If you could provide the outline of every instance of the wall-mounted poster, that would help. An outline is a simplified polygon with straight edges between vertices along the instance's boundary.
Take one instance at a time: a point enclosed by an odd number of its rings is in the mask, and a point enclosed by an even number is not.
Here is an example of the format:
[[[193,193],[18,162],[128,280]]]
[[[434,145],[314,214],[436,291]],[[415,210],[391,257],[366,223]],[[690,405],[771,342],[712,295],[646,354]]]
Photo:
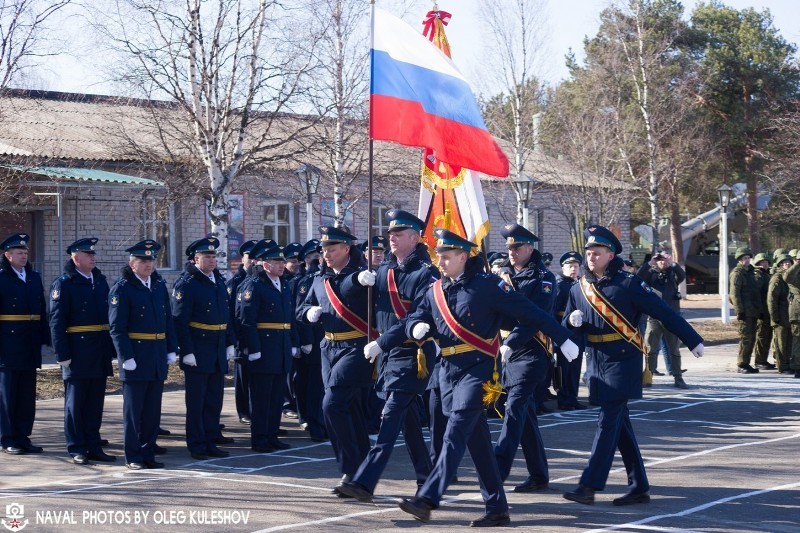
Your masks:
[[[320,201],[320,208],[321,212],[320,223],[321,226],[330,226],[334,225],[334,218],[335,206],[333,198],[322,198]],[[352,208],[347,208],[345,213],[344,224],[348,226],[352,234],[355,234],[354,219]]]
[[[240,193],[230,193],[228,197],[229,199],[229,207],[228,218],[229,222],[228,235],[228,268],[232,271],[237,269],[241,263],[241,257],[238,252],[239,248],[245,239],[244,226],[245,228],[244,209],[244,194]],[[207,202],[206,234],[210,233],[211,229],[210,215],[208,211],[210,203]]]

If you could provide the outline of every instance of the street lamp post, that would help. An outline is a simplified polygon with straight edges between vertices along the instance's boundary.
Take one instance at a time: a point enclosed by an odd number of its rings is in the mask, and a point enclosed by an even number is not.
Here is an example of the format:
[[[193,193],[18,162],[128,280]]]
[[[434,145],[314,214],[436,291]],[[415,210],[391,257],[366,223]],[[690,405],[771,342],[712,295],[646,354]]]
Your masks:
[[[726,325],[730,324],[729,289],[728,235],[727,212],[731,197],[732,188],[725,183],[717,188],[721,210],[720,225],[720,270],[719,286],[722,306],[721,307],[721,313],[722,323]]]
[[[306,196],[306,241],[311,240],[314,234],[313,223],[313,204],[312,197],[317,191],[320,181],[321,173],[319,168],[309,163],[303,163],[294,171],[300,180],[301,186]]]
[[[531,179],[526,176],[522,176],[512,181],[522,206],[522,226],[529,230],[529,211],[528,204],[530,196],[531,186]]]

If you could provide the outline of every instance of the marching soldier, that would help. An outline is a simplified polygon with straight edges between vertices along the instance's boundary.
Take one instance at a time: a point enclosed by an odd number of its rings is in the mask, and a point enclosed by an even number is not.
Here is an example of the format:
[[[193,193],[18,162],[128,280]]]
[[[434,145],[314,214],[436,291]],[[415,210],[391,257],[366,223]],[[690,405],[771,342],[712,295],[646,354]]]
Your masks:
[[[385,401],[377,439],[351,481],[343,481],[338,489],[345,494],[366,502],[371,501],[374,490],[388,462],[401,429],[415,470],[418,488],[424,483],[431,470],[431,460],[423,436],[417,408],[428,383],[429,369],[434,368],[435,350],[432,342],[422,343],[407,340],[402,321],[422,299],[432,281],[439,278],[438,271],[433,267],[425,245],[420,242],[420,234],[424,229],[424,222],[408,212],[398,209],[386,211],[391,260],[378,266],[376,283],[375,322],[380,337],[365,346],[364,355],[372,363],[379,357],[379,370],[376,388]]]
[[[342,476],[342,481],[350,481],[370,448],[362,401],[364,389],[371,386],[373,366],[364,358],[363,349],[367,342],[367,287],[375,283],[375,273],[362,271],[362,254],[353,243],[356,238],[341,227],[320,226],[323,263],[296,317],[312,324],[322,321],[325,333],[321,348],[324,387],[323,410],[326,426]],[[341,494],[338,486],[332,490],[337,495]]]
[[[738,263],[730,275],[730,298],[736,313],[740,338],[737,362],[738,372],[745,374],[758,373],[759,369],[751,367],[750,362],[755,345],[757,321],[762,313],[760,285],[755,277],[754,268],[750,263],[753,255],[749,248],[741,247],[736,250],[735,258]]]
[[[234,358],[234,338],[230,320],[227,291],[224,278],[217,269],[217,251],[219,247],[219,240],[211,236],[192,242],[185,251],[189,261],[186,265],[184,273],[174,286],[172,306],[175,328],[181,355],[180,366],[185,376],[186,434],[187,447],[192,458],[202,461],[211,457],[227,457],[229,452],[221,450],[214,444],[219,438],[220,419],[224,393],[224,377],[228,369],[228,361]]]
[[[789,318],[792,338],[789,362],[789,370],[793,373],[795,378],[800,378],[800,262],[795,260],[794,264],[785,272],[784,277],[790,291],[789,302]]]
[[[579,342],[579,354],[577,358],[571,361],[567,360],[561,350],[556,347],[557,365],[561,373],[561,385],[557,393],[557,404],[559,409],[569,411],[586,409],[586,406],[578,402],[580,376],[583,358],[582,353],[583,342]],[[569,291],[576,281],[580,277],[582,258],[581,254],[575,251],[570,251],[560,256],[561,272],[557,279],[556,296],[554,307],[554,314],[557,320],[562,321],[569,296]]]
[[[649,485],[640,451],[633,430],[627,405],[628,400],[642,398],[642,360],[644,349],[642,339],[636,326],[642,313],[655,317],[670,331],[674,332],[688,346],[697,358],[703,355],[702,339],[682,317],[667,306],[664,302],[646,283],[633,274],[622,272],[622,245],[614,234],[604,226],[592,225],[586,228],[586,274],[571,288],[563,323],[587,335],[587,351],[592,358],[596,371],[591,374],[589,382],[590,401],[600,406],[597,428],[588,465],[584,470],[577,488],[564,494],[564,498],[584,504],[594,504],[594,492],[604,489],[616,450],[620,451],[628,476],[628,493],[613,501],[614,505],[626,505],[650,502]]]
[[[549,475],[546,454],[536,415],[537,403],[536,393],[538,388],[547,388],[548,384],[543,382],[547,379],[553,342],[560,345],[568,341],[570,334],[565,328],[557,332],[553,339],[532,328],[517,327],[508,335],[500,349],[503,365],[503,386],[507,394],[503,426],[494,451],[501,477],[504,482],[509,475],[518,448],[521,442],[529,476],[522,484],[515,487],[514,492],[529,492],[548,489]],[[517,224],[508,224],[500,231],[508,246],[509,266],[501,271],[500,276],[519,292],[548,314],[552,314],[555,296],[555,277],[543,264],[540,252],[533,247],[539,239],[527,229]],[[516,322],[512,319],[508,330]]]
[[[96,238],[84,238],[71,243],[66,250],[70,257],[64,268],[64,274],[53,282],[51,289],[50,323],[55,354],[62,369],[65,391],[64,433],[68,452],[75,464],[86,465],[91,460],[103,462],[116,462],[116,457],[105,453],[102,448],[100,432],[102,421],[107,378],[113,375],[112,361],[116,355],[109,332],[108,315],[109,286],[106,278],[96,266]]]
[[[236,354],[234,360],[234,391],[237,414],[241,423],[249,425],[251,421],[250,416],[250,408],[247,369],[242,351],[242,346],[238,339],[239,332],[235,330],[237,325],[235,318],[236,295],[239,287],[244,280],[253,262],[251,251],[258,241],[254,240],[248,240],[239,247],[239,255],[243,259],[235,274],[226,283],[229,301],[230,319],[236,338]]]
[[[387,238],[381,235],[372,236],[371,247],[370,246],[372,258],[371,263],[374,268],[384,262],[386,247],[387,249],[388,243]],[[367,242],[366,240],[357,246],[364,255],[364,259],[366,260],[367,246]]]
[[[286,282],[303,275],[303,266],[299,258],[299,253],[303,246],[303,245],[297,242],[292,242],[283,247],[283,252],[285,259],[285,271],[283,277]]]
[[[792,258],[787,254],[775,255],[774,272],[771,277],[768,289],[767,302],[771,324],[773,328],[773,343],[774,357],[779,373],[790,373],[789,364],[791,352],[792,338],[789,311],[789,301],[790,291],[785,279],[786,272],[793,264]]]
[[[414,313],[408,315],[405,326],[406,334],[410,339],[423,340],[431,334],[437,339],[441,350],[441,367],[438,376],[442,394],[444,413],[448,418],[442,451],[428,478],[414,498],[401,500],[400,509],[427,523],[432,509],[438,508],[442,497],[468,447],[476,468],[487,513],[470,524],[474,527],[504,526],[510,523],[507,503],[497,462],[494,457],[483,398],[485,385],[498,395],[496,356],[500,347],[499,333],[501,322],[507,319],[517,320],[522,326],[515,336],[523,346],[538,329],[552,338],[563,339],[564,331],[552,317],[495,275],[485,273],[483,260],[480,256],[470,257],[470,252],[476,245],[447,230],[438,228],[434,232],[437,239],[436,249],[443,278],[430,287]],[[577,346],[567,340],[562,347],[577,357]]]
[[[5,453],[16,455],[42,452],[43,448],[32,444],[30,437],[34,423],[36,406],[36,370],[41,367],[41,346],[50,344],[50,331],[41,275],[28,264],[28,245],[30,238],[26,233],[16,233],[7,237],[0,245],[3,255],[0,261],[0,320],[5,324],[0,343],[0,443]]]
[[[251,449],[259,453],[267,453],[290,448],[288,444],[278,439],[286,380],[293,358],[298,352],[299,340],[293,322],[295,310],[288,285],[281,280],[285,267],[283,249],[271,240],[264,250],[255,249],[256,258],[262,261],[262,265],[255,268],[242,284],[237,295],[237,319],[242,332],[241,341],[247,350],[251,409]]]
[[[296,285],[304,275],[304,266],[299,259],[299,253],[303,245],[297,242],[292,242],[283,247],[283,253],[285,260],[285,269],[282,278],[283,282],[287,285],[292,296],[293,303]],[[296,360],[300,353],[298,350],[296,357],[293,360],[287,377],[285,395],[283,406],[283,416],[290,419],[298,419],[298,411],[296,393],[294,386],[296,375]]]
[[[155,445],[160,421],[163,384],[167,376],[167,366],[177,362],[177,341],[166,283],[155,270],[155,260],[161,247],[155,240],[146,239],[125,250],[130,254],[128,264],[122,270],[122,276],[111,289],[109,296],[109,319],[111,336],[118,356],[120,379],[123,385],[123,408],[124,452],[127,468],[134,470],[163,468],[164,464],[155,460]]]
[[[755,363],[755,368],[762,370],[772,370],[776,368],[776,365],[768,362],[768,356],[772,342],[773,332],[769,314],[767,296],[770,280],[769,260],[767,255],[763,253],[759,253],[753,258],[754,274],[756,281],[760,287],[761,299],[761,307],[762,311],[756,323],[756,329],[754,353]]]

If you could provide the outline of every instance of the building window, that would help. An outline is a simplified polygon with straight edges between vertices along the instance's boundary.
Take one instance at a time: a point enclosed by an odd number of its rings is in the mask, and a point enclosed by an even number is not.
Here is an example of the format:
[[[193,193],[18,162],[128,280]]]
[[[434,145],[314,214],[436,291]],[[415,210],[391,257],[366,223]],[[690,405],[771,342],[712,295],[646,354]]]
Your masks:
[[[386,233],[388,226],[385,220],[385,212],[391,209],[387,207],[373,207],[372,218],[372,235],[383,235]]]
[[[161,249],[157,257],[156,267],[162,269],[176,269],[176,248],[175,237],[176,233],[175,212],[175,204],[164,199],[148,198],[145,202],[144,209],[145,213],[143,225],[145,239],[153,239],[161,245]]]
[[[264,204],[264,230],[263,235],[265,239],[272,239],[284,246],[295,239],[298,213],[292,204],[285,203]]]

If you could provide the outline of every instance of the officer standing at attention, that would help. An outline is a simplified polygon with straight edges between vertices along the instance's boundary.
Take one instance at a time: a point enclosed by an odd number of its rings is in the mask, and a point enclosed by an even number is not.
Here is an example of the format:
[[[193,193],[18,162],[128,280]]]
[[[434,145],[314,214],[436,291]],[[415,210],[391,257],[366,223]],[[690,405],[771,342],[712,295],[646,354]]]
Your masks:
[[[563,323],[587,335],[587,351],[593,359],[596,370],[590,377],[589,384],[590,401],[600,406],[597,428],[588,465],[584,470],[577,488],[564,494],[564,498],[584,504],[594,504],[595,492],[604,490],[617,448],[627,471],[628,493],[613,500],[614,506],[650,502],[649,486],[643,462],[629,416],[628,400],[642,398],[642,360],[644,348],[637,326],[642,313],[658,319],[666,329],[674,333],[688,346],[697,358],[703,355],[702,339],[687,322],[669,307],[646,283],[633,274],[622,272],[622,245],[614,234],[604,226],[592,225],[586,228],[586,273],[571,289]]]
[[[84,238],[71,243],[66,250],[70,258],[64,266],[64,274],[55,280],[51,286],[50,321],[54,350],[58,361],[61,366],[65,389],[64,433],[68,452],[75,464],[86,465],[91,460],[103,462],[116,462],[116,457],[105,453],[102,449],[100,431],[102,421],[107,377],[113,375],[112,361],[116,355],[109,332],[108,315],[109,286],[106,278],[96,266],[96,238]]]
[[[767,298],[768,289],[771,275],[769,265],[769,259],[766,253],[757,253],[753,260],[754,270],[754,276],[759,286],[761,295],[761,312],[756,323],[756,337],[754,349],[755,368],[761,370],[772,370],[776,368],[776,365],[768,362],[768,357],[772,343],[772,337],[773,333],[769,313]]]
[[[180,365],[185,377],[186,433],[187,447],[192,458],[202,461],[211,457],[227,457],[229,452],[221,450],[214,444],[218,439],[224,392],[224,377],[228,369],[228,361],[234,358],[234,338],[230,320],[227,292],[224,278],[217,269],[217,253],[219,240],[211,236],[192,242],[186,250],[188,261],[184,272],[173,288],[172,312],[181,355]]]
[[[125,250],[130,254],[128,265],[123,268],[121,277],[111,289],[109,296],[109,314],[110,332],[118,356],[120,377],[123,387],[123,407],[124,453],[127,467],[132,470],[163,468],[164,464],[155,460],[155,444],[160,423],[163,384],[167,376],[167,365],[176,363],[177,340],[170,305],[170,298],[166,283],[155,270],[155,261],[161,246],[155,240],[146,239]]]
[[[299,338],[293,325],[295,310],[289,288],[282,278],[286,266],[282,248],[272,241],[269,246],[257,253],[257,257],[263,264],[241,284],[237,297],[237,315],[242,333],[241,340],[247,350],[251,407],[251,449],[259,453],[270,453],[277,450],[289,449],[290,445],[278,439],[287,376],[291,367],[293,356],[299,353]]]
[[[768,289],[767,304],[773,332],[773,343],[774,357],[779,373],[790,373],[789,366],[792,342],[792,337],[789,310],[789,299],[790,291],[785,279],[786,272],[793,264],[792,258],[787,254],[776,255],[774,262],[774,272],[771,277]]]
[[[365,359],[363,350],[368,341],[367,322],[367,287],[375,283],[375,273],[362,270],[362,254],[353,243],[356,238],[341,227],[320,226],[323,266],[316,276],[302,307],[298,311],[297,318],[313,324],[322,321],[325,337],[321,345],[322,373],[325,390],[323,401],[323,413],[333,449],[344,481],[350,481],[367,454],[370,446],[362,402],[364,389],[371,386],[373,366]],[[337,486],[332,490],[336,495],[342,494]]]
[[[236,352],[234,360],[234,383],[235,405],[240,422],[247,425],[251,423],[248,384],[246,369],[242,347],[238,339],[239,332],[236,330],[235,311],[237,290],[247,275],[247,271],[251,266],[253,262],[251,251],[258,241],[254,240],[248,240],[239,247],[239,255],[243,259],[235,274],[226,283],[229,301],[230,320],[237,338],[236,343]]]
[[[285,260],[285,267],[282,280],[287,286],[294,302],[295,289],[297,284],[304,274],[304,266],[299,259],[299,253],[303,245],[297,242],[292,242],[283,247],[283,253]],[[298,412],[296,392],[294,386],[297,371],[296,366],[297,359],[301,353],[298,351],[292,362],[291,367],[287,376],[285,394],[283,405],[283,416],[289,419],[298,419]]]
[[[548,489],[549,473],[546,454],[536,415],[537,401],[536,394],[537,388],[547,388],[549,384],[543,383],[548,375],[553,342],[559,345],[565,344],[574,349],[573,358],[577,356],[577,346],[569,340],[570,332],[563,328],[556,332],[553,339],[531,327],[516,327],[508,335],[500,349],[503,365],[503,386],[507,394],[503,426],[494,450],[502,481],[507,480],[518,448],[521,442],[529,476],[524,483],[515,487],[514,492],[529,492]],[[552,316],[555,297],[555,276],[543,265],[540,252],[533,247],[539,239],[527,229],[517,224],[508,224],[500,231],[507,244],[510,265],[502,270],[499,276],[511,285],[515,291],[523,295],[545,312]],[[512,329],[517,322],[511,318],[507,323],[507,329]]]
[[[432,467],[431,460],[422,432],[418,409],[420,397],[426,390],[435,359],[435,348],[433,342],[419,344],[408,340],[405,334],[403,319],[415,310],[431,283],[440,277],[438,271],[431,263],[426,245],[420,242],[420,234],[425,228],[424,222],[410,213],[399,209],[390,209],[385,215],[388,224],[389,244],[392,253],[391,260],[380,265],[377,270],[375,298],[375,325],[381,337],[367,344],[364,350],[365,357],[372,363],[378,358],[379,374],[375,388],[385,401],[377,439],[351,481],[342,482],[338,489],[345,494],[366,502],[371,501],[374,490],[388,462],[401,429],[416,475],[418,488],[424,483]]]
[[[578,396],[581,370],[583,359],[582,338],[579,344],[579,356],[570,362],[558,348],[556,348],[557,365],[561,372],[561,385],[557,393],[557,404],[559,409],[569,411],[586,409],[586,406],[578,402]],[[554,308],[554,315],[558,321],[562,321],[569,296],[569,291],[576,281],[580,277],[582,258],[581,254],[575,251],[570,251],[560,256],[561,272],[557,278],[556,297]]]
[[[476,468],[487,514],[469,524],[474,527],[491,527],[508,525],[510,521],[507,503],[497,462],[494,455],[483,396],[485,386],[497,395],[499,389],[496,358],[500,347],[499,331],[503,320],[514,319],[524,326],[515,337],[523,346],[538,329],[547,335],[561,340],[565,331],[552,317],[495,275],[484,273],[484,259],[479,256],[470,257],[470,252],[476,245],[447,230],[439,228],[433,231],[437,239],[436,249],[443,278],[431,285],[417,309],[407,317],[405,326],[407,337],[417,340],[426,339],[430,334],[438,340],[442,357],[439,375],[444,414],[448,417],[441,453],[428,478],[414,498],[401,500],[400,508],[420,521],[428,522],[431,510],[437,508],[468,447]],[[577,347],[568,340],[563,346],[577,357]]]
[[[42,452],[43,448],[32,444],[30,437],[34,423],[36,406],[36,370],[41,367],[41,345],[50,345],[50,331],[41,275],[28,264],[28,245],[30,238],[26,233],[16,233],[7,237],[0,245],[3,255],[0,261],[0,320],[5,324],[0,345],[0,442],[5,453],[16,455]]]
[[[741,247],[736,250],[735,258],[738,263],[730,275],[730,298],[737,316],[740,340],[737,364],[739,373],[747,374],[758,373],[758,369],[751,366],[750,361],[755,346],[757,321],[762,313],[760,284],[755,277],[754,266],[750,263],[753,255],[749,248]]]

